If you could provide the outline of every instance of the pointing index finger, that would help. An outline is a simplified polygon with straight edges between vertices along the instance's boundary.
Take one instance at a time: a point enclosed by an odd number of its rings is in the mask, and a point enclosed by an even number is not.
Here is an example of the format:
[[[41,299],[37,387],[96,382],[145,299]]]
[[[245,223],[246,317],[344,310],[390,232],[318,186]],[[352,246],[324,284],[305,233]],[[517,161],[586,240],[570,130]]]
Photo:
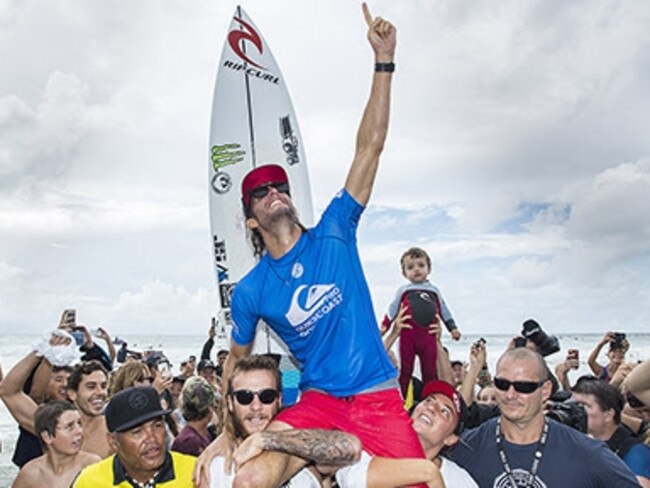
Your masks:
[[[372,25],[373,19],[369,11],[369,9],[366,2],[362,2],[362,8],[364,16],[366,22],[369,27]]]

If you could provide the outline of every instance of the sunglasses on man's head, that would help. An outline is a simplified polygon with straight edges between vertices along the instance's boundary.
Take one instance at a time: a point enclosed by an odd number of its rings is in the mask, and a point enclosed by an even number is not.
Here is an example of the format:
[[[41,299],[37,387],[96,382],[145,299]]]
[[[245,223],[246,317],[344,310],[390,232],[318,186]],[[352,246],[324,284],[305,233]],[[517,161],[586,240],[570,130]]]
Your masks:
[[[251,404],[255,396],[257,396],[262,404],[268,405],[274,402],[279,396],[279,392],[274,389],[266,389],[255,391],[245,389],[243,390],[236,390],[232,392],[232,395],[240,405],[245,406]]]
[[[271,188],[275,188],[278,192],[282,193],[289,194],[289,185],[287,181],[282,183],[269,183],[252,189],[249,193],[250,196],[259,199],[263,198],[269,193]]]
[[[516,392],[521,393],[527,394],[531,393],[535,391],[544,384],[546,380],[538,381],[539,382],[531,381],[514,381],[512,382],[503,378],[494,377],[494,384],[496,388],[502,391],[508,391],[511,385],[513,386]]]

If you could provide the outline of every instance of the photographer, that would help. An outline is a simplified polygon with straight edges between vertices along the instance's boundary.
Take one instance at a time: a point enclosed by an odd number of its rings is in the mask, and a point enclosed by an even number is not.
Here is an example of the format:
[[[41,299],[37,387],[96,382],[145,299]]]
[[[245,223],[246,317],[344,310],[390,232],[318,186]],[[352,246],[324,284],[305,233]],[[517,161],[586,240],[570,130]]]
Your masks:
[[[580,368],[579,357],[579,353],[577,349],[568,349],[565,360],[557,365],[555,369],[555,373],[561,386],[564,391],[571,391],[572,388],[567,374],[572,370],[576,370]]]
[[[625,404],[625,399],[619,390],[613,386],[595,378],[582,377],[573,388],[573,398],[578,402],[584,405],[588,416],[588,433],[595,438],[606,442],[610,449],[620,457],[636,476],[641,486],[650,488],[650,447],[647,446],[625,426],[621,422],[621,413]]]
[[[617,333],[608,331],[598,343],[591,353],[588,359],[589,366],[596,377],[607,382],[611,381],[618,368],[625,362],[625,356],[629,348],[629,343],[624,333]],[[608,363],[605,367],[598,363],[598,357],[602,349],[607,344],[609,344],[609,350],[607,353]]]

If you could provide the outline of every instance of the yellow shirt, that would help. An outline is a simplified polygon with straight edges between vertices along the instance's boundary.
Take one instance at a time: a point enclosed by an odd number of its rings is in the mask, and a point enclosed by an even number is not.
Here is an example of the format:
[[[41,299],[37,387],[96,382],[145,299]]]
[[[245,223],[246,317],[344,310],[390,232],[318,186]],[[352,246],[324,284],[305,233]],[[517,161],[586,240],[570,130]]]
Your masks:
[[[124,469],[116,454],[103,460],[86,467],[78,476],[73,483],[72,488],[132,488],[132,484],[126,479]],[[161,469],[156,477],[155,486],[169,488],[193,488],[192,475],[196,459],[192,456],[170,451]]]

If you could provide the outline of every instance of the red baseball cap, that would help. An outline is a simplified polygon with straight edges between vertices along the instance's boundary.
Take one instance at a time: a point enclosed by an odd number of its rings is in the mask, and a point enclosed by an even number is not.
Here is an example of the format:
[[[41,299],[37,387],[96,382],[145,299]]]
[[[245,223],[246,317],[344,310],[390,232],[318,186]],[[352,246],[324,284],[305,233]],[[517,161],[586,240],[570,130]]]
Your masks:
[[[248,173],[247,173],[242,182],[241,190],[242,194],[242,201],[245,208],[248,208],[250,204],[250,192],[254,189],[269,183],[288,183],[288,177],[285,171],[281,166],[274,164],[270,164],[256,167]]]
[[[462,431],[463,405],[462,398],[456,389],[450,384],[441,380],[431,380],[424,386],[421,397],[424,399],[433,394],[437,393],[442,394],[451,400],[453,404],[457,419],[457,424],[456,433],[458,434]]]

